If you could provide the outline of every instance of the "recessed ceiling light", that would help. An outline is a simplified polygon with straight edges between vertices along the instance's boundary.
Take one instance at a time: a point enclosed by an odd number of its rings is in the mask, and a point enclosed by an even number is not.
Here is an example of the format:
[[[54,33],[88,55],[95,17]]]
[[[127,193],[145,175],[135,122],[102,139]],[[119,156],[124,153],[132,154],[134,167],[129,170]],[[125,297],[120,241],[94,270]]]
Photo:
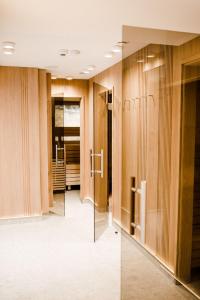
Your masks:
[[[144,59],[138,59],[137,62],[140,63],[144,63]]]
[[[147,58],[154,58],[155,56],[155,54],[149,54],[148,53]]]
[[[91,72],[88,70],[84,70],[80,73],[85,74],[89,74]]]
[[[112,52],[108,52],[104,54],[104,57],[107,58],[112,58],[113,57],[113,53]]]
[[[4,49],[15,49],[15,43],[13,42],[3,42],[2,44]]]
[[[72,80],[74,79],[70,76],[67,76],[66,79],[68,80]]]
[[[122,47],[129,43],[128,41],[121,41],[117,42],[117,45]]]
[[[66,54],[71,55],[79,55],[80,54],[80,50],[76,49],[72,49],[74,50],[68,50],[68,53]]]
[[[92,71],[96,68],[94,65],[89,65],[87,68],[87,70]]]
[[[112,52],[116,53],[120,53],[122,51],[122,47],[118,45],[117,45],[112,48]]]
[[[59,51],[59,55],[62,56],[79,55],[80,54],[80,50],[76,49],[71,50],[67,49],[60,49]]]
[[[60,49],[59,51],[59,55],[62,56],[66,56],[68,52],[68,50],[66,49]]]
[[[14,54],[15,50],[13,49],[4,49],[3,52],[5,55],[10,55]]]

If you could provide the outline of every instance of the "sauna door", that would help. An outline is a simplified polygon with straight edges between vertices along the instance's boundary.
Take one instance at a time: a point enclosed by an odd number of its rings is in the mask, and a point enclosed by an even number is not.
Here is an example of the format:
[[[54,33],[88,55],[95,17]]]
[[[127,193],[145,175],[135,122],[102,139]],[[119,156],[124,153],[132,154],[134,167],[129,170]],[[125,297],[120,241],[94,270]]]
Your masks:
[[[96,241],[102,234],[108,226],[109,209],[108,196],[108,104],[108,89],[98,84],[94,83],[93,90],[93,96],[94,126],[94,138],[93,153],[91,153],[93,164],[92,170],[94,178],[94,240]]]
[[[64,99],[59,97],[53,97],[52,100],[52,169],[53,191],[53,197],[52,202],[50,205],[50,212],[58,215],[65,216],[65,201],[66,179],[66,170],[64,142]]]

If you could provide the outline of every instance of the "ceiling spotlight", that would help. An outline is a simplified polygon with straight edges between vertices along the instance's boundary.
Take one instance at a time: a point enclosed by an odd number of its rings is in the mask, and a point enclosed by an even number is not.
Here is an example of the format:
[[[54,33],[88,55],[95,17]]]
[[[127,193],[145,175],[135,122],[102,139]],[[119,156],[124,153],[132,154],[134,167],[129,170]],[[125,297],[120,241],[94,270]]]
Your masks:
[[[155,54],[149,54],[148,53],[147,58],[154,58],[155,56]]]
[[[3,52],[5,55],[10,55],[14,54],[15,50],[13,49],[4,49]]]
[[[117,45],[122,47],[129,43],[128,41],[121,41],[117,42]]]
[[[76,49],[72,49],[74,50],[68,50],[68,55],[79,55],[80,54],[80,50]]]
[[[15,43],[13,42],[3,42],[2,45],[3,45],[3,49],[15,49]]]
[[[76,55],[80,54],[80,50],[76,49],[71,50],[67,49],[60,49],[59,51],[59,55],[62,56],[64,56],[68,55],[68,56],[72,55]]]
[[[80,73],[85,74],[89,74],[91,72],[88,70],[84,70]]]
[[[96,68],[95,67],[94,65],[89,65],[87,68],[87,70],[92,71]]]
[[[116,46],[112,48],[112,52],[116,53],[120,53],[122,50],[122,46],[116,45]]]
[[[60,49],[59,51],[59,55],[63,57],[67,55],[68,51],[67,49]]]
[[[107,58],[112,58],[113,57],[113,53],[112,52],[108,52],[104,54],[104,57]]]
[[[74,79],[70,76],[67,76],[66,79],[68,80],[72,80]]]
[[[137,62],[140,63],[144,63],[144,59],[138,59]]]

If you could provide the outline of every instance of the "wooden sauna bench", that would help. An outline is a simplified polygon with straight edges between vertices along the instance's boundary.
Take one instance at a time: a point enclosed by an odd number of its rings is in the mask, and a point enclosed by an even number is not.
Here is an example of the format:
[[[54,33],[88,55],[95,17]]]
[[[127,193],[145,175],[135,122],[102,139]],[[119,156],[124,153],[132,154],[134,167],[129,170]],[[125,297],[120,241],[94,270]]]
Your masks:
[[[66,164],[66,185],[68,190],[72,189],[71,188],[71,186],[80,185],[80,164]]]

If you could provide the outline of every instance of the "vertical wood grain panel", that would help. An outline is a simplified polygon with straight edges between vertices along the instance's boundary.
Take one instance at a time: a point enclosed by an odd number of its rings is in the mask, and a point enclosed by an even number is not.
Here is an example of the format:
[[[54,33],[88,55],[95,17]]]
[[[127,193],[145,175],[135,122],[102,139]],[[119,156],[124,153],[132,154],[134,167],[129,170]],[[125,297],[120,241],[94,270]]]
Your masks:
[[[48,169],[48,127],[47,129],[48,121],[48,116],[47,107],[48,103],[47,94],[47,80],[46,71],[44,70],[39,70],[38,72],[39,94],[39,113],[40,135],[40,172],[41,182],[40,180],[41,186],[41,196],[42,212],[46,214],[49,210],[49,195],[48,188],[49,190]]]
[[[134,236],[139,242],[141,237],[140,216],[140,195],[136,193],[134,203],[130,205],[132,199],[130,193],[130,187],[131,178],[135,176],[136,182],[136,188],[139,188],[142,180],[147,180],[146,201],[146,231],[144,247],[173,270],[175,269],[175,264],[171,264],[170,240],[175,234],[170,222],[171,214],[176,204],[170,201],[171,175],[171,146],[172,122],[172,47],[159,45],[150,45],[123,60],[123,99],[124,105],[123,114],[122,143],[123,147],[122,166],[122,205],[130,214],[134,215],[134,222],[137,226],[134,230]],[[148,52],[156,53],[156,58],[149,60],[147,59]],[[130,206],[134,206],[134,211],[130,211]],[[143,59],[142,63],[138,62],[138,58]],[[129,222],[133,217],[129,218]]]
[[[113,146],[112,165],[112,194],[113,204],[112,209],[113,217],[116,222],[120,224],[121,222],[121,160],[122,158],[121,137],[122,117],[121,119],[122,111],[122,83],[121,79],[122,73],[122,64],[121,62],[117,64],[97,75],[90,80],[89,87],[90,123],[90,135],[92,138],[92,131],[91,127],[93,123],[92,117],[93,113],[93,108],[92,104],[93,98],[93,82],[94,82],[103,86],[110,90],[114,90],[113,104],[112,137]],[[91,176],[90,181],[90,189],[92,194],[93,180]],[[93,142],[90,138],[90,148],[92,149],[93,145],[92,144]]]
[[[176,207],[173,220],[176,231],[176,239],[175,241],[176,251],[174,251],[174,260],[176,264],[176,276],[180,279],[186,281],[190,280],[191,270],[192,226],[193,197],[194,171],[194,134],[195,127],[194,123],[195,117],[194,105],[192,104],[194,100],[192,88],[189,95],[191,102],[187,103],[183,97],[182,88],[182,76],[187,73],[182,73],[183,65],[187,63],[191,63],[196,60],[200,60],[200,39],[199,37],[185,44],[175,48],[173,58],[174,62],[173,73],[173,105],[172,142],[173,156],[172,179],[173,185],[171,191],[171,201],[176,202]],[[173,250],[171,246],[171,253]]]
[[[39,131],[39,110],[38,87],[38,69],[4,67],[0,67],[0,130],[1,134],[0,141],[0,159],[1,163],[0,178],[1,199],[0,206],[0,217],[5,218],[41,215],[40,180],[40,164]]]

